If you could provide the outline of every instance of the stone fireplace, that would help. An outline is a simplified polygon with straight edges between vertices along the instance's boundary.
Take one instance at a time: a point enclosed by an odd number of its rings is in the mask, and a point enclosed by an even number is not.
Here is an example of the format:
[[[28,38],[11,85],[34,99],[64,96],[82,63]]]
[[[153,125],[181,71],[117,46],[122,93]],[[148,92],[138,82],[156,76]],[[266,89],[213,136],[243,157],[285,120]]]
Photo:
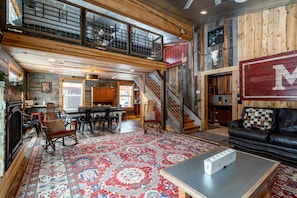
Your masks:
[[[8,169],[17,155],[22,146],[22,120],[23,122],[22,115],[22,107],[21,94],[18,88],[10,85],[6,85],[4,81],[0,81],[0,176],[1,178]]]
[[[12,162],[14,160],[20,149],[22,144],[22,101],[10,101],[6,102],[6,122],[5,120],[6,126],[6,130],[5,141],[6,145],[5,156],[5,171],[8,169]]]

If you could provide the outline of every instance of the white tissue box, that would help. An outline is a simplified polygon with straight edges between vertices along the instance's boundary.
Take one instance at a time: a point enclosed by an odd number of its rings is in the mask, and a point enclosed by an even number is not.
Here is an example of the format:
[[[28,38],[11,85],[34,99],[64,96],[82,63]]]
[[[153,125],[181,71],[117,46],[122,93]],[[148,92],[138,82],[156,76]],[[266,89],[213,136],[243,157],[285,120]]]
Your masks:
[[[236,160],[236,150],[232,149],[226,149],[226,150],[219,153],[208,158],[204,160],[204,170],[206,174],[211,175],[212,175],[222,169]]]

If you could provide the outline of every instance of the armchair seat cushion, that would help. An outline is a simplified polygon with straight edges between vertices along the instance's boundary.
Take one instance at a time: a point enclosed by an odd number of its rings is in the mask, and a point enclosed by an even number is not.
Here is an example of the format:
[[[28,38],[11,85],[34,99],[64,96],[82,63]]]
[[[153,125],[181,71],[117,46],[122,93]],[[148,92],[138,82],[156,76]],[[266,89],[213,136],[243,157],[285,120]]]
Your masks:
[[[48,133],[51,137],[52,138],[58,138],[72,135],[77,132],[75,131],[77,130],[64,130],[60,131],[48,132]]]

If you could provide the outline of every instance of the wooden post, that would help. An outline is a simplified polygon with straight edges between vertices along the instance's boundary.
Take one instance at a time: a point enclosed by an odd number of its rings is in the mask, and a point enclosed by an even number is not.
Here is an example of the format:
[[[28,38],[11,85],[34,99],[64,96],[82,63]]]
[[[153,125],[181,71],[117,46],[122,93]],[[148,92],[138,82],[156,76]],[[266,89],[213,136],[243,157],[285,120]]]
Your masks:
[[[6,1],[0,1],[0,7],[2,11],[0,13],[0,31],[1,29],[4,30],[5,28],[6,20],[6,16],[5,18],[7,10],[6,9]]]
[[[86,13],[85,8],[81,8],[80,11],[81,9],[80,22],[80,44],[81,46],[85,46],[86,44]]]
[[[163,71],[162,78],[160,96],[161,102],[160,100],[161,104],[161,129],[165,130],[166,126],[166,97],[166,71]]]

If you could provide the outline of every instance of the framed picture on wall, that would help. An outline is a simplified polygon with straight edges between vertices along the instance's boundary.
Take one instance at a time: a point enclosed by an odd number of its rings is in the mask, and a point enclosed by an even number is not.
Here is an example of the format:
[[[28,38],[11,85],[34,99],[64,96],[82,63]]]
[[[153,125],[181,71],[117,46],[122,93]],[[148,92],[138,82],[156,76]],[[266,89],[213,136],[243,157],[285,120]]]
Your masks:
[[[49,93],[52,92],[52,82],[41,82],[41,92]]]
[[[208,47],[214,46],[221,43],[224,43],[224,28],[223,26],[208,32]]]

